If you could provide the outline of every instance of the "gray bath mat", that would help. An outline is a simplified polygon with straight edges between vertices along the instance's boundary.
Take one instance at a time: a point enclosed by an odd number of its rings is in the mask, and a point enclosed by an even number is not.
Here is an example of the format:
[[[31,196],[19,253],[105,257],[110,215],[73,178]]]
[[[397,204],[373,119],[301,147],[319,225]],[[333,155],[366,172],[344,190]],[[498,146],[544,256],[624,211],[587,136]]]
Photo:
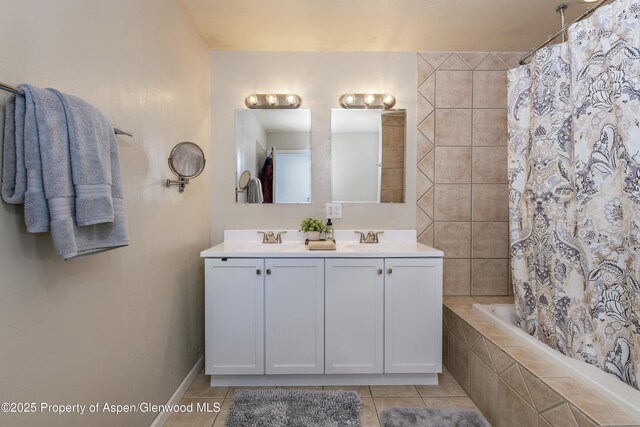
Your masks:
[[[382,411],[380,418],[383,427],[421,427],[425,426],[434,427],[492,427],[481,414],[473,410],[456,408],[391,408]]]
[[[236,394],[226,423],[226,427],[360,427],[359,414],[362,403],[358,393],[351,391],[315,391],[276,389],[274,390],[239,390]]]

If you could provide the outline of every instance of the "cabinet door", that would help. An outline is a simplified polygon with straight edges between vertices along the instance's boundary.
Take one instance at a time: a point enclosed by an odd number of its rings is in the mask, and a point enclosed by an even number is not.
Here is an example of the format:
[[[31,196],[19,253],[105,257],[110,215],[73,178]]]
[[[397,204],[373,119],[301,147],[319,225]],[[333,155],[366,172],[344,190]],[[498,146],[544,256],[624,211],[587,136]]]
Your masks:
[[[384,304],[384,281],[383,270],[384,264],[382,259],[326,259],[325,307],[325,373],[330,374],[379,374],[383,372],[383,326]]]
[[[205,264],[206,271],[205,288],[205,359],[206,373],[215,375],[236,374],[264,374],[264,307],[263,259],[206,259]]]
[[[442,323],[442,259],[412,258],[401,258],[397,259],[385,259],[385,373],[432,373],[441,371]]]
[[[265,264],[266,271],[265,282],[265,336],[266,374],[322,374],[324,369],[324,259],[266,259]]]

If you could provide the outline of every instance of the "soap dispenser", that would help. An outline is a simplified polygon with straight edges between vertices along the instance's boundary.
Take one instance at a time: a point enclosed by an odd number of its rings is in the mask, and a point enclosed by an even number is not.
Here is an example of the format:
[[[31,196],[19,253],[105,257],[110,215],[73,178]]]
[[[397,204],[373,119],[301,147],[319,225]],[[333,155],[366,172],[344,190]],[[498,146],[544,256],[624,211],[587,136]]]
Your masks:
[[[334,232],[332,223],[331,219],[328,219],[327,221],[325,235],[326,240],[334,240]]]

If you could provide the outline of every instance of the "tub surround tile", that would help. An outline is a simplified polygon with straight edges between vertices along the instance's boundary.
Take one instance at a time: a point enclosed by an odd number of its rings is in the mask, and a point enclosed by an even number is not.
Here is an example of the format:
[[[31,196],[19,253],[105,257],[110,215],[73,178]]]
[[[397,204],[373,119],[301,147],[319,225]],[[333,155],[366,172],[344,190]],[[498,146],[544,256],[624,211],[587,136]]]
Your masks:
[[[428,102],[426,98],[420,94],[418,94],[417,98],[416,113],[417,123],[421,123],[428,116],[434,111],[434,106]]]
[[[473,136],[472,143],[474,147],[485,146],[507,146],[507,128],[508,124],[507,117],[507,109],[473,109]]]
[[[429,180],[432,184],[435,180],[435,149],[426,154],[424,158],[419,161],[417,165],[420,170]],[[425,192],[432,186],[428,186],[430,187],[424,189]]]
[[[428,116],[421,122],[419,122],[418,129],[424,136],[428,138],[432,144],[435,140],[435,113],[433,113]],[[418,160],[422,157],[418,156],[417,158]]]
[[[442,373],[438,375],[439,383],[438,385],[421,385],[416,387],[421,397],[467,397],[466,393],[447,369],[444,369]]]
[[[488,52],[459,52],[458,55],[468,64],[471,69],[475,69],[489,54]]]
[[[470,70],[470,68],[465,61],[462,60],[456,53],[452,53],[438,68],[440,70]]]
[[[467,344],[469,347],[473,347],[478,341],[482,336],[481,335],[481,334],[472,327],[466,322],[461,320],[460,323],[464,332],[464,334],[467,339]]]
[[[434,198],[435,192],[434,188],[431,188],[418,199],[417,204],[426,214],[432,218],[434,218]]]
[[[472,225],[472,258],[477,258],[496,259],[500,258],[504,259],[509,258],[509,237],[508,233],[509,227],[509,222],[474,222]]]
[[[484,362],[489,368],[495,372],[495,367],[492,360],[484,338],[480,338],[476,343],[471,349],[472,353],[478,358]]]
[[[427,62],[423,56],[419,55],[417,57],[417,75],[418,87],[429,77],[435,72],[435,69]]]
[[[457,305],[471,305],[477,303],[476,298],[469,296],[448,296],[443,298],[443,304],[447,310],[453,313],[450,306]]]
[[[599,424],[604,425],[640,425],[640,419],[634,416],[623,409],[618,407],[603,396],[580,381],[574,378],[543,378],[542,381],[561,394],[564,398],[570,402]]]
[[[469,109],[438,109],[435,113],[436,120],[435,125],[435,146],[470,146],[472,142],[472,114],[473,110]]]
[[[421,132],[417,132],[417,157],[418,161],[420,160],[429,152],[434,148],[434,146],[431,140]]]
[[[420,207],[416,206],[416,229],[418,233],[422,233],[434,222]]]
[[[470,378],[469,395],[491,424],[495,426],[498,416],[498,400],[494,398],[498,393],[498,383],[499,379],[495,372],[473,353],[471,353],[469,359],[469,374]]]
[[[508,184],[474,184],[472,198],[472,221],[508,221]]]
[[[436,142],[435,155],[435,183],[442,183],[457,184],[471,183],[472,173],[471,169],[472,151],[471,147],[439,147]]]
[[[546,421],[543,417],[539,415],[538,420],[538,427],[554,427]]]
[[[471,221],[471,184],[435,184],[435,195],[433,212],[435,221]]]
[[[485,340],[488,349],[492,360],[494,364],[495,370],[497,374],[501,374],[515,363],[514,359],[509,356],[502,350],[497,346],[490,341],[489,340]]]
[[[471,287],[472,295],[502,295],[508,293],[508,259],[472,259],[472,283]]]
[[[435,222],[435,243],[437,248],[444,252],[445,258],[469,258],[471,246],[471,222]]]
[[[490,53],[474,70],[481,71],[505,71],[508,69],[503,62],[499,60],[497,56],[493,53]]]
[[[472,71],[441,71],[439,69],[436,73],[436,106],[439,108],[472,108],[473,104],[473,80]],[[506,79],[505,81],[505,92],[506,90]],[[494,81],[489,83],[496,84]],[[504,107],[506,107],[506,99]]]
[[[533,400],[533,405],[540,413],[563,402],[563,400],[557,393],[526,369],[522,368],[520,370],[524,380]]]
[[[522,57],[528,53],[526,52],[495,52],[496,56],[503,62],[508,69],[516,68],[520,65],[519,62]]]
[[[451,52],[419,52],[420,55],[435,69],[439,68],[451,54]]]
[[[473,108],[507,108],[507,75],[506,70],[502,71],[473,71]]]
[[[449,327],[449,331],[455,336],[466,346],[468,346],[468,343],[462,328],[462,321],[458,319],[455,323],[454,321],[453,324]]]
[[[444,259],[443,266],[443,292],[445,296],[460,295],[470,295],[471,263],[470,259]]]
[[[563,404],[555,407],[547,411],[542,414],[543,418],[553,427],[579,427],[577,422],[568,404],[564,402]]]
[[[591,419],[581,411],[574,406],[570,405],[571,410],[577,422],[579,427],[595,427],[597,424]]]
[[[476,303],[487,304],[513,304],[515,299],[511,296],[474,296]]]
[[[496,325],[492,323],[478,323],[476,326],[477,330],[489,340],[500,347],[509,348],[522,348],[526,343],[523,338],[519,337],[515,332],[503,329],[500,325]],[[477,316],[484,316],[476,313]]]
[[[473,147],[472,177],[473,183],[508,183],[507,166],[508,163],[507,158],[508,154],[507,147]]]
[[[500,375],[500,378],[506,382],[516,393],[528,403],[532,406],[534,406],[533,400],[526,385],[522,375],[519,368],[518,364],[514,364]]]
[[[450,332],[448,341],[449,345],[449,369],[452,374],[465,391],[469,392],[469,351],[462,341],[457,338]]]
[[[435,73],[426,78],[424,81],[418,88],[418,91],[430,104],[435,105]]]
[[[505,352],[536,376],[540,378],[565,378],[569,376],[567,370],[560,364],[552,360],[539,350],[528,347],[518,346],[520,347],[501,346]]]
[[[434,245],[434,228],[432,224],[431,226],[426,229],[423,233],[418,236],[418,242],[427,246],[429,246],[433,247]]]
[[[537,427],[538,415],[536,411],[503,381],[499,381],[498,403],[499,407],[498,414],[498,426]]]

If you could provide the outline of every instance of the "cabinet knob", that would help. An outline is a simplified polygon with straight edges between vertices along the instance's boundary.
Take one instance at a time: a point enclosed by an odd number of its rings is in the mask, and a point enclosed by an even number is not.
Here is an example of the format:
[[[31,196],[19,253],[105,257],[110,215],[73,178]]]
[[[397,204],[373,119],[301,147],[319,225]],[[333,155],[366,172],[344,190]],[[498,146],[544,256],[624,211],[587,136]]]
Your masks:
[[[271,269],[266,269],[266,273],[267,275],[271,275]]]
[[[257,275],[261,275],[262,272],[261,269],[257,269],[256,272]]]
[[[388,268],[387,270],[387,274],[392,274],[393,271],[392,268]]]
[[[377,273],[378,275],[382,275],[383,271],[382,269],[377,269]]]

